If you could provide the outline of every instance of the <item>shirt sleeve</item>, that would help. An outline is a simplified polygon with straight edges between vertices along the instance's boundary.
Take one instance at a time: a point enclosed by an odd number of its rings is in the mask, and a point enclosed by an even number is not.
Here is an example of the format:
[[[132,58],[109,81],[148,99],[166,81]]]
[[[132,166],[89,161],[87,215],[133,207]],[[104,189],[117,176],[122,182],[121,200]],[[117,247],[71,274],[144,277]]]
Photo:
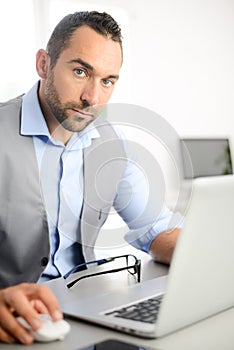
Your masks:
[[[146,252],[149,252],[150,244],[155,237],[164,231],[177,227],[183,227],[183,216],[179,213],[175,213],[168,209],[165,203],[165,185],[161,171],[153,169],[150,175],[144,168],[134,155],[134,157],[129,158],[127,164],[123,177],[118,186],[117,195],[114,202],[114,208],[125,222],[130,230],[126,233],[124,237],[126,241],[135,247]]]

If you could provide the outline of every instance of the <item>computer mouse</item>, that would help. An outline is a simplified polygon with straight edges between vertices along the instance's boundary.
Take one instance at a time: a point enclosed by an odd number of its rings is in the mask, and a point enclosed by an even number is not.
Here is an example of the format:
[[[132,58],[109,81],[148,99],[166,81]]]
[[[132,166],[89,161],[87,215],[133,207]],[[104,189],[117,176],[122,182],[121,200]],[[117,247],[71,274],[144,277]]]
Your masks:
[[[17,317],[18,321],[20,322],[22,326],[29,330],[34,337],[35,341],[42,342],[48,342],[58,340],[63,340],[70,330],[70,326],[69,323],[62,319],[62,320],[57,321],[53,321],[49,315],[45,314],[41,314],[40,317],[42,321],[42,327],[36,331],[32,330],[32,329],[29,324],[25,321],[25,319],[21,317]]]

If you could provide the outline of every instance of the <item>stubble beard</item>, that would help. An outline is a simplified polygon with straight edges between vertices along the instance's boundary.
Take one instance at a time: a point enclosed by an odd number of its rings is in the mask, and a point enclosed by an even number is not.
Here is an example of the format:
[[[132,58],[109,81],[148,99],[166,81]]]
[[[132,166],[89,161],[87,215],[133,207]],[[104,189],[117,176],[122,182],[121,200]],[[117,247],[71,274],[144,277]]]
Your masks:
[[[54,84],[53,72],[51,72],[47,80],[44,90],[44,95],[51,112],[55,118],[63,128],[71,132],[77,132],[81,131],[87,127],[97,116],[97,110],[95,116],[93,109],[86,101],[80,104],[71,101],[66,103],[62,104],[57,90]],[[75,111],[82,111],[86,112],[92,109],[92,112],[90,118],[85,118],[81,116],[77,113]],[[68,115],[68,111],[74,110],[74,114],[75,115]]]

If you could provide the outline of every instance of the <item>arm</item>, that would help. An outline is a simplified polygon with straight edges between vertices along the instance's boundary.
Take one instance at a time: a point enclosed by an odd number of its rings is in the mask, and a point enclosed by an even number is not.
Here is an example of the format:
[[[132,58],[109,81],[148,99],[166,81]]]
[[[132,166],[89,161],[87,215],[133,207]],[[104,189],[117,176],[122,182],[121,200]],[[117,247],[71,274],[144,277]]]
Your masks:
[[[11,343],[18,341],[24,344],[31,344],[34,340],[33,336],[16,321],[16,316],[22,316],[30,325],[35,330],[39,329],[42,324],[38,314],[41,313],[49,313],[54,321],[62,318],[62,314],[59,307],[57,300],[49,289],[49,288],[43,285],[39,285],[34,283],[23,283],[16,286],[5,288],[0,291],[0,342]]]
[[[155,259],[158,263],[159,262],[167,264],[170,264],[172,257],[176,244],[179,234],[180,230],[179,228],[175,228],[172,230],[165,231],[158,235],[152,242],[150,246],[150,254],[154,260]]]
[[[125,234],[125,240],[136,248],[150,253],[153,259],[161,263],[170,264],[172,256],[180,230],[183,225],[184,217],[178,212],[173,212],[166,207],[164,203],[164,197],[157,196],[160,191],[157,186],[154,186],[152,191],[149,191],[149,184],[145,175],[134,163],[128,163],[123,179],[123,183],[120,182],[118,188],[118,195],[115,200],[114,205],[116,210],[131,230]]]

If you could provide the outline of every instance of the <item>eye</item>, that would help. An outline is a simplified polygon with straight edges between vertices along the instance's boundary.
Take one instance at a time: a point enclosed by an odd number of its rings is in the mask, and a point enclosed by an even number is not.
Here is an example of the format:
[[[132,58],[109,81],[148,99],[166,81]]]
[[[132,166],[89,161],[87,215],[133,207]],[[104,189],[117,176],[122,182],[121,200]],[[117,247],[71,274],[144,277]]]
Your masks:
[[[85,77],[86,75],[85,71],[84,70],[80,68],[76,68],[75,70],[74,68],[74,72],[75,72],[77,76],[81,77]]]
[[[112,87],[110,86],[114,85],[114,82],[108,79],[104,79],[103,82],[104,86],[108,87]]]

